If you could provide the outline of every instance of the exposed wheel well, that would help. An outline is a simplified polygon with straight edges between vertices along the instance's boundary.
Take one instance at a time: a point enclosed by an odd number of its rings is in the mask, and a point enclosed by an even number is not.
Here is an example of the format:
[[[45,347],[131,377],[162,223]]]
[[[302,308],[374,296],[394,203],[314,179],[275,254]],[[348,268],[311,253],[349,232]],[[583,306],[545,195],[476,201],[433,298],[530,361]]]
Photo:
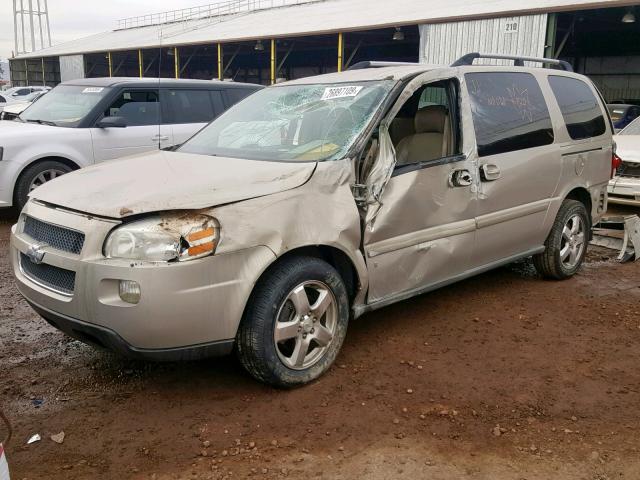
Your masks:
[[[67,166],[73,170],[76,170],[80,168],[76,163],[66,158],[62,157],[52,156],[40,158],[24,166],[18,176],[14,185],[14,197],[15,195],[15,186],[20,180],[23,176],[26,170],[33,166],[46,161],[56,161],[61,163]]]
[[[315,257],[324,260],[335,268],[341,276],[344,282],[351,302],[355,297],[359,283],[357,271],[350,258],[344,252],[337,248],[324,245],[310,246],[297,248],[289,251],[277,259],[267,270],[268,271],[276,264],[285,258],[303,255]]]
[[[575,200],[579,201],[584,204],[588,214],[588,217],[591,218],[592,210],[592,201],[591,196],[587,189],[579,187],[574,189],[568,194],[566,198]]]

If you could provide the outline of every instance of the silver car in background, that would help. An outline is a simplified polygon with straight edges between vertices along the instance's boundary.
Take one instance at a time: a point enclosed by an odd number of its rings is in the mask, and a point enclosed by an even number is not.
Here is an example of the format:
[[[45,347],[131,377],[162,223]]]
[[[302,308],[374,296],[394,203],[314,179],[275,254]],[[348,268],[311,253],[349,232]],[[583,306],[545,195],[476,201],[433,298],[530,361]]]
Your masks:
[[[616,154],[620,161],[620,165],[617,169],[615,177],[611,181],[608,188],[609,200],[612,203],[634,206],[640,206],[640,117],[630,124],[618,134],[613,137],[616,144]]]

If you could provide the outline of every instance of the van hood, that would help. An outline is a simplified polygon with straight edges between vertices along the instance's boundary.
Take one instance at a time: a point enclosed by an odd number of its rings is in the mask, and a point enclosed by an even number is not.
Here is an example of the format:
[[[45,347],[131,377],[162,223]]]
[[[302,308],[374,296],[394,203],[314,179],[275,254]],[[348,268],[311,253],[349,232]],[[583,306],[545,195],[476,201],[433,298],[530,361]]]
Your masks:
[[[616,146],[616,153],[624,162],[631,163],[640,163],[640,135],[616,135],[614,139]]]
[[[206,208],[271,194],[295,188],[305,183],[315,171],[316,163],[291,163],[260,161],[171,152],[160,151],[102,163],[67,174],[43,185],[32,192],[30,196],[35,199],[55,205],[103,217],[122,218],[138,214],[162,211]]]

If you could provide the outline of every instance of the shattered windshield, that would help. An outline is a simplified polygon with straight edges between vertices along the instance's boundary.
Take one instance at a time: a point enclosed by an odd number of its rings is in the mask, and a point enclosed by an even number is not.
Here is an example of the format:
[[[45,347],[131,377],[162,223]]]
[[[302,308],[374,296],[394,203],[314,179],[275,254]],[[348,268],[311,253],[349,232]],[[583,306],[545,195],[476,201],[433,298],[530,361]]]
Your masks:
[[[341,158],[370,121],[377,109],[393,86],[393,81],[361,82],[345,84],[285,85],[262,90],[252,95],[228,111],[179,148],[180,152],[261,160],[288,161],[321,161]]]

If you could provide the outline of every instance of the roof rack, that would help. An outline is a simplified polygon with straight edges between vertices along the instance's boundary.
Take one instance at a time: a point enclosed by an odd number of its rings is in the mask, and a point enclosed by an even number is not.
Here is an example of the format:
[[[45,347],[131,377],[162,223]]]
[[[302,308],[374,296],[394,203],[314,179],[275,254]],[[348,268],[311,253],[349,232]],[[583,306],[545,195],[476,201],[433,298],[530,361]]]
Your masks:
[[[357,70],[371,68],[398,67],[396,66],[416,66],[420,65],[419,63],[403,62],[398,62],[376,61],[361,61],[349,67],[347,70]]]
[[[509,60],[514,60],[514,66],[523,67],[525,61],[553,65],[561,67],[564,71],[573,72],[573,68],[570,63],[562,60],[555,59],[519,56],[496,54],[488,54],[473,52],[474,53],[469,53],[461,57],[453,63],[452,62],[451,67],[468,66],[473,65],[474,60],[481,58]]]

